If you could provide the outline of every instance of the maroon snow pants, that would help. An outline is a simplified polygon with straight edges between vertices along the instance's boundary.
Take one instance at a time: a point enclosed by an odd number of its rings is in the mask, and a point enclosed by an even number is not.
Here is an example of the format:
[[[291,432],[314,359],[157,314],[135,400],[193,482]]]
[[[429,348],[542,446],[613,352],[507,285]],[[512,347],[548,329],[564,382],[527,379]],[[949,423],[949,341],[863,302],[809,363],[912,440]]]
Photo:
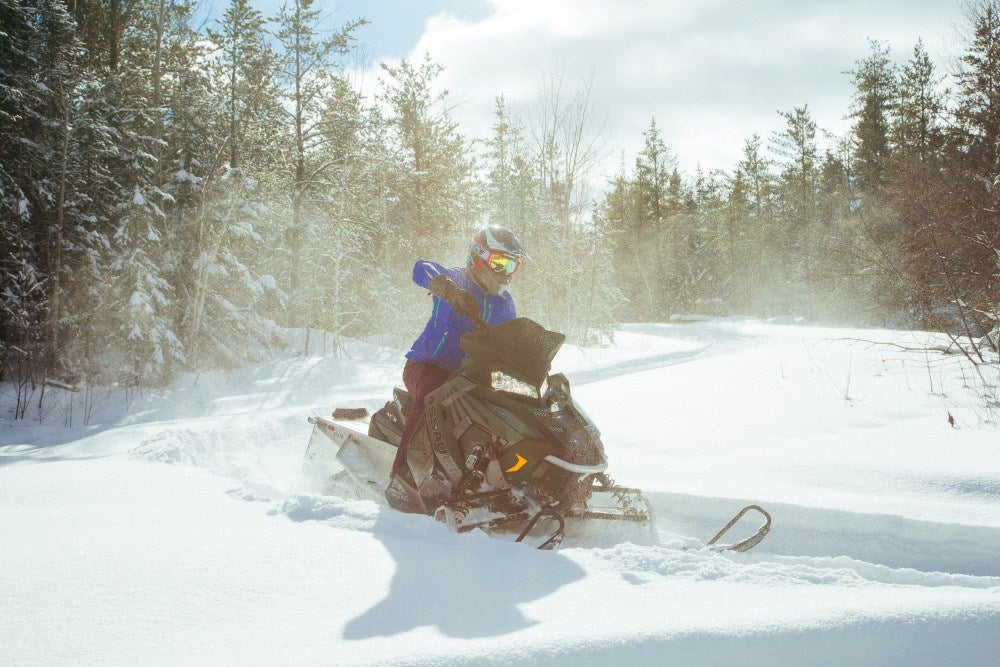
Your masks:
[[[406,450],[424,406],[424,400],[427,395],[442,386],[447,380],[451,373],[433,364],[407,361],[403,370],[403,382],[412,399],[412,406],[406,417],[406,423],[392,468],[392,472],[394,476],[405,460]]]

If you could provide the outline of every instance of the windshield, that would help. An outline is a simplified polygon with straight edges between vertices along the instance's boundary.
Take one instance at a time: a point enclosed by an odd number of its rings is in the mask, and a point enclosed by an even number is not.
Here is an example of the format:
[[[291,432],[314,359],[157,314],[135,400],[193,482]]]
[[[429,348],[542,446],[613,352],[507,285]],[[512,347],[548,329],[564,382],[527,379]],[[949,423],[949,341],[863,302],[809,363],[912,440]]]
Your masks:
[[[565,339],[564,335],[546,329],[528,318],[516,318],[490,329],[483,329],[465,334],[461,340],[462,348],[480,368],[503,372],[510,376],[537,388],[542,385],[549,373],[552,361]]]

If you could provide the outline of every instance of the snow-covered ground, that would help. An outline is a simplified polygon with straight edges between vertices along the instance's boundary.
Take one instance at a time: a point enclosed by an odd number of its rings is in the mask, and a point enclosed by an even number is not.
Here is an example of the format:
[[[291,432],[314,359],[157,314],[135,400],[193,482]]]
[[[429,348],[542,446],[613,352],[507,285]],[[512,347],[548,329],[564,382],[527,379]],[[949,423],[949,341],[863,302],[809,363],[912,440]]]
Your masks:
[[[553,366],[572,381],[575,397],[602,429],[613,476],[624,485],[643,487],[655,510],[661,545],[541,551],[476,534],[454,535],[428,517],[402,515],[369,502],[322,496],[305,487],[299,468],[311,429],[306,419],[340,405],[379,408],[400,378],[400,351],[346,340],[344,355],[281,360],[233,372],[185,377],[166,390],[46,396],[46,419],[0,424],[0,664],[567,664],[762,664],[996,665],[1000,659],[1000,366],[973,367],[962,356],[925,350],[942,342],[924,333],[825,329],[716,320],[691,323],[628,325],[608,349],[563,348]],[[686,548],[710,537],[737,509],[751,502],[763,504],[774,515],[772,534],[748,555]],[[10,386],[0,400],[9,408]]]

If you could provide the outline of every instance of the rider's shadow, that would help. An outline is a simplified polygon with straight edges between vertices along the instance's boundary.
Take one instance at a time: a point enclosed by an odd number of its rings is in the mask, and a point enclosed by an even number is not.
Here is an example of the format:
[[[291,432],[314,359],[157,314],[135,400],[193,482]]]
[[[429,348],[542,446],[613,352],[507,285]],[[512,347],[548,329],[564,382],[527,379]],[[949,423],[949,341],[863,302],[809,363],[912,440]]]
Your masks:
[[[508,634],[538,623],[524,615],[519,606],[550,594],[563,586],[583,578],[584,570],[558,551],[538,551],[525,544],[511,544],[476,534],[456,535],[429,519],[419,518],[422,530],[413,530],[416,517],[403,517],[383,509],[375,525],[374,533],[393,557],[396,569],[387,597],[363,614],[345,624],[344,639],[357,639],[394,635],[425,626],[435,626],[445,635],[455,638],[476,638]],[[405,528],[399,519],[410,519]]]

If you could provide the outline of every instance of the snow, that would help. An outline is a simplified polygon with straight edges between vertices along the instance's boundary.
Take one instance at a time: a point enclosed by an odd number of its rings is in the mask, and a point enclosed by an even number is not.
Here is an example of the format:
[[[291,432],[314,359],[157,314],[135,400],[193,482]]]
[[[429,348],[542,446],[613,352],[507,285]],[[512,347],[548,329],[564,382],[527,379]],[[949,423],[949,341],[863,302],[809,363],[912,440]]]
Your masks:
[[[924,333],[786,327],[746,319],[626,325],[609,348],[563,348],[553,366],[570,378],[576,398],[601,428],[614,476],[620,483],[643,488],[656,513],[660,545],[619,544],[545,552],[475,534],[453,535],[429,517],[403,515],[370,502],[321,495],[304,483],[299,470],[311,429],[305,418],[342,406],[380,407],[399,380],[402,351],[345,339],[342,358],[323,356],[277,360],[232,372],[185,376],[166,389],[69,394],[48,388],[45,419],[0,424],[0,612],[5,624],[2,664],[503,664],[877,664],[882,665],[995,664],[1000,645],[1000,438],[999,365],[987,364],[979,377],[961,355],[924,350],[944,342]],[[775,521],[770,535],[749,554],[719,554],[697,548],[742,506],[752,502],[766,506]],[[15,390],[6,384],[1,398],[6,415]]]

